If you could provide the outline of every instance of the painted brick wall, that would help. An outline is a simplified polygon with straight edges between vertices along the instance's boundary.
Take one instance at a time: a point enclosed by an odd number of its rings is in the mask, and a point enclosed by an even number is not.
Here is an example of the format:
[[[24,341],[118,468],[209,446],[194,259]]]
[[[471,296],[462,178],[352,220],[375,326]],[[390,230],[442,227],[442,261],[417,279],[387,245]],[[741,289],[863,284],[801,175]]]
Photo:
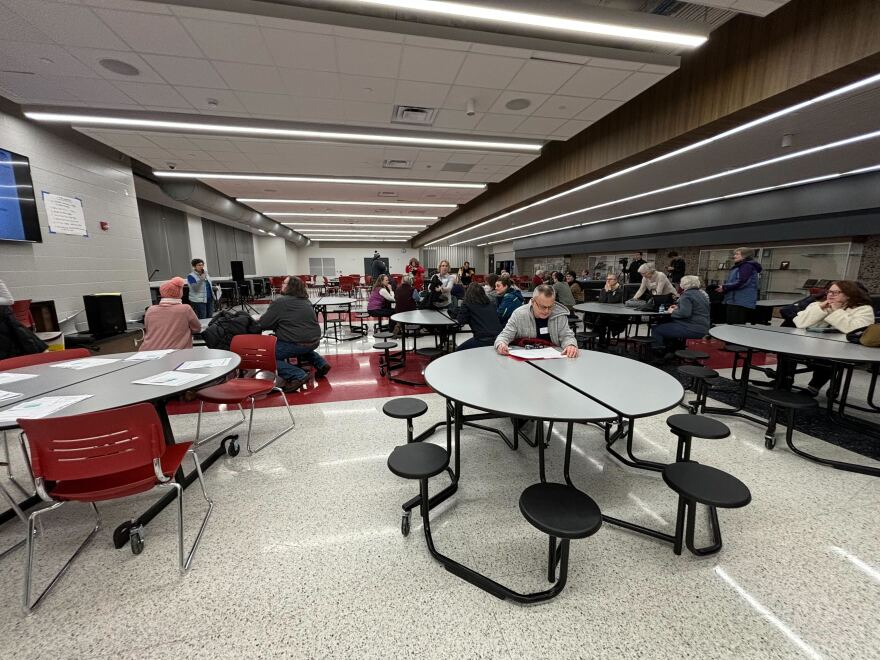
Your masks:
[[[0,146],[29,157],[44,243],[32,244],[0,241],[0,279],[4,280],[16,299],[54,300],[60,320],[83,308],[82,295],[99,292],[122,292],[127,317],[132,318],[150,304],[145,259],[132,173],[127,160],[121,161],[95,152],[19,118],[0,111]],[[40,191],[82,198],[89,237],[83,237],[49,234]],[[99,221],[110,222],[110,230],[104,233],[98,226]],[[86,329],[85,315],[76,318],[79,329]]]

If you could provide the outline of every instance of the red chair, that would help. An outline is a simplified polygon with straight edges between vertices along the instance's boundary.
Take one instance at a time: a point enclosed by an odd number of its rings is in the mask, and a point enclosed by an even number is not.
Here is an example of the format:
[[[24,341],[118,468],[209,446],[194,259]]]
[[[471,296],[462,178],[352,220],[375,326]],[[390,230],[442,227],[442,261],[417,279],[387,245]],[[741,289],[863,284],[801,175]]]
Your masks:
[[[49,363],[85,358],[91,356],[90,350],[83,348],[67,349],[59,351],[52,351],[13,357],[4,360],[0,360],[0,371],[4,371]]]
[[[214,505],[207,493],[199,463],[191,443],[166,444],[162,424],[154,407],[146,402],[132,406],[74,416],[17,420],[26,435],[38,495],[51,506],[32,512],[28,519],[24,607],[28,612],[38,605],[66,571],[100,528],[100,515],[95,503],[147,492],[156,487],[172,488],[177,491],[178,515],[178,560],[181,573],[189,570]],[[91,504],[95,514],[95,527],[38,597],[31,602],[35,525],[36,519],[68,502],[82,502]],[[173,478],[187,454],[192,458],[208,509],[189,553],[185,555],[183,532],[183,486]],[[132,551],[139,555],[143,548],[142,528],[131,528]]]
[[[272,295],[280,294],[286,276],[272,276],[269,278],[270,282],[270,287]]]
[[[197,447],[235,428],[246,421],[243,403],[250,399],[250,416],[247,433],[246,448],[249,455],[257,453],[282,436],[295,428],[295,421],[285,394],[275,383],[277,368],[275,355],[276,337],[269,335],[238,335],[232,338],[230,349],[241,357],[239,371],[271,372],[273,378],[238,377],[215,386],[204,388],[198,391],[196,395],[200,402],[195,443]],[[251,448],[251,433],[256,399],[267,396],[274,391],[280,394],[291,420],[291,425],[255,449]],[[241,413],[241,419],[226,428],[200,440],[200,427],[203,408],[205,402],[218,404],[237,405]]]
[[[355,288],[357,280],[349,276],[339,276],[339,288],[340,292],[345,294],[349,296],[349,297],[353,297],[355,293]]]
[[[21,324],[28,328],[33,329],[35,324],[34,320],[30,311],[31,299],[27,299],[23,300],[14,300],[12,306],[12,310],[15,317]]]

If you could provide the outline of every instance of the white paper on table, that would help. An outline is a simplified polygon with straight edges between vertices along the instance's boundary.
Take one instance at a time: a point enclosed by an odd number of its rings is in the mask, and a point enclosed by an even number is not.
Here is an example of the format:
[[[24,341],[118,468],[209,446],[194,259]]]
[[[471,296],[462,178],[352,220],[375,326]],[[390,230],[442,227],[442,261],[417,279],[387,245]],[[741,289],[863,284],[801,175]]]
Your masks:
[[[210,376],[209,374],[197,373],[190,373],[174,371],[167,371],[147,378],[132,381],[133,384],[137,384],[167,386],[173,387],[185,385],[191,382]]]
[[[12,422],[20,418],[34,419],[45,417],[93,396],[91,395],[76,395],[74,396],[48,396],[23,402],[0,412],[0,423]]]
[[[142,351],[134,354],[125,359],[125,361],[145,361],[158,359],[176,351],[176,349],[162,349],[158,350]]]
[[[551,347],[546,347],[539,349],[528,349],[514,348],[510,349],[510,355],[518,358],[530,360],[537,359],[556,359],[566,357],[556,349]]]
[[[107,365],[119,361],[119,358],[98,358],[90,357],[64,362],[54,363],[48,366],[55,368],[61,368],[77,370],[81,370],[89,368]]]
[[[225,367],[229,365],[231,361],[231,357],[223,358],[187,361],[178,366],[176,370],[185,370],[207,368]]]
[[[6,384],[20,381],[38,377],[38,374],[15,373],[9,372],[4,373],[0,373],[0,384]]]
[[[0,390],[0,401],[4,401],[16,398],[23,395],[20,393],[12,392]]]

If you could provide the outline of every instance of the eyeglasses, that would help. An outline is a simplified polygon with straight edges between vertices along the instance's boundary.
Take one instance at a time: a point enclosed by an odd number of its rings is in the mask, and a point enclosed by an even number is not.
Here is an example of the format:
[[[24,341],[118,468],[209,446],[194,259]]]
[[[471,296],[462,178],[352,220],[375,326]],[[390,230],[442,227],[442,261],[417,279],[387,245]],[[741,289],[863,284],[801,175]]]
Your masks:
[[[533,305],[538,309],[547,312],[551,311],[555,306],[555,303],[549,305],[543,305],[533,300]]]
[[[826,295],[835,295],[833,296],[841,295],[843,292],[839,290],[830,290],[829,288]]]

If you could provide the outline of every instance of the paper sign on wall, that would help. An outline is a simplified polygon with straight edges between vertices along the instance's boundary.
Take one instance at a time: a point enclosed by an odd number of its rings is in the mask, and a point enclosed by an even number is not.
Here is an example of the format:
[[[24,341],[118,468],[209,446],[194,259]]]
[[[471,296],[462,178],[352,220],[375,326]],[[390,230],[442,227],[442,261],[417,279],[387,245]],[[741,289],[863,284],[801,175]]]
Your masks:
[[[81,199],[48,193],[44,191],[42,195],[46,211],[49,229],[50,233],[84,236],[88,236],[82,203]]]

